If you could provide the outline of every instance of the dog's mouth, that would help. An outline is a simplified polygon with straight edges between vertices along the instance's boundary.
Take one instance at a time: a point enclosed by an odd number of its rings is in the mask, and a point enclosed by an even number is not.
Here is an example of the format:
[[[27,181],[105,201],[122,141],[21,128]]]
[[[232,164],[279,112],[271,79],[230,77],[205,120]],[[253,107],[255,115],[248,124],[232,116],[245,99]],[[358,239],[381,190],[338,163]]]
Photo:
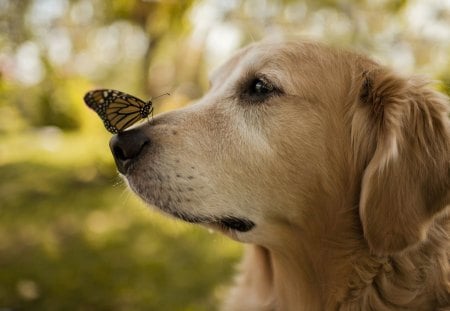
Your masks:
[[[176,218],[190,223],[203,225],[209,228],[234,236],[236,232],[244,233],[252,230],[255,226],[254,222],[247,218],[234,216],[235,215],[214,216],[194,215],[180,210],[179,207],[174,204],[174,200],[170,200],[170,194],[162,197],[151,192],[145,191],[147,187],[143,188],[143,183],[137,182],[129,175],[133,175],[130,171],[134,169],[134,163],[131,164],[126,175],[124,176],[132,190],[140,196],[146,202],[156,207],[161,211]]]
[[[255,227],[255,223],[248,219],[244,218],[240,218],[232,216],[218,217],[220,218],[210,217],[204,217],[194,216],[179,212],[173,212],[172,215],[180,219],[190,223],[201,224],[211,228],[226,232],[230,230],[234,230],[240,232],[247,232],[251,230]]]

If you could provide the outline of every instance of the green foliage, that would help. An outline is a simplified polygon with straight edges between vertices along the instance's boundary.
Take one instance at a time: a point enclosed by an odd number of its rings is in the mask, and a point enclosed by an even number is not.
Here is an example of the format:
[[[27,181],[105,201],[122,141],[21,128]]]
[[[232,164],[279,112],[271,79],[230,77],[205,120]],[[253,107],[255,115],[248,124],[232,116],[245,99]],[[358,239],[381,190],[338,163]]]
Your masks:
[[[440,89],[440,90],[446,94],[450,97],[450,72],[449,72],[441,78],[442,83]]]
[[[233,266],[239,255],[239,248],[219,237],[187,225],[162,220],[161,216],[152,214],[136,201],[124,198],[123,186],[113,187],[115,178],[113,173],[89,175],[91,171],[97,171],[94,166],[69,166],[61,167],[30,162],[20,162],[1,166],[0,175],[9,182],[0,188],[1,205],[0,215],[0,309],[51,310],[214,310],[221,287],[229,281]]]
[[[389,10],[393,12],[396,12],[402,9],[408,2],[408,0],[391,0],[393,1],[388,1],[386,2],[386,6],[388,9]]]

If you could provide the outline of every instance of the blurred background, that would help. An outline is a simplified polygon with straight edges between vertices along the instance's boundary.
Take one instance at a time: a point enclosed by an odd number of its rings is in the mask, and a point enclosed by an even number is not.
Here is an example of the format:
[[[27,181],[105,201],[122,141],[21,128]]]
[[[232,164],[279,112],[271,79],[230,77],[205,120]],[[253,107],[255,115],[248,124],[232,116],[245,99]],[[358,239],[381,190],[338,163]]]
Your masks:
[[[437,80],[435,87],[450,94],[450,0],[365,0],[355,1],[333,0],[290,1],[260,0],[147,0],[0,0],[0,310],[214,310],[225,293],[242,252],[242,246],[217,234],[161,216],[144,205],[131,194],[118,176],[108,146],[109,135],[94,112],[87,109],[82,99],[86,91],[98,87],[118,89],[145,99],[168,92],[172,95],[155,101],[155,114],[187,105],[206,91],[208,71],[219,65],[239,47],[266,37],[295,36],[315,39],[361,51],[405,74],[416,72]]]

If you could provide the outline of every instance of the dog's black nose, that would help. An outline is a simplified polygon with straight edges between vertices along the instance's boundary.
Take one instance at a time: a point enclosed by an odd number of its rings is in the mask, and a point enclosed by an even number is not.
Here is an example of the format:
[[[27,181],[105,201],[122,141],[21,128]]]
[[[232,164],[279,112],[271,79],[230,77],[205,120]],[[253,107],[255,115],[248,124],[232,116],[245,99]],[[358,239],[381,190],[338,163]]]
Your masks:
[[[149,143],[150,141],[146,135],[139,130],[130,130],[117,134],[112,137],[109,144],[116,163],[116,165],[120,173],[125,174],[130,163],[132,159],[136,158],[140,153],[145,145]]]

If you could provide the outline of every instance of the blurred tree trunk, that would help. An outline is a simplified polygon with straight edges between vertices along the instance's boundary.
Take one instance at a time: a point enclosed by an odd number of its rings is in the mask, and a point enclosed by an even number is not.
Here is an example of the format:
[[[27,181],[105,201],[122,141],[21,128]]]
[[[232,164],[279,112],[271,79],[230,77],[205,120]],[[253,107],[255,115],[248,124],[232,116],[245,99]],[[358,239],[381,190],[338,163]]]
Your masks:
[[[149,69],[151,65],[153,58],[153,56],[161,40],[161,35],[155,35],[150,38],[144,58],[144,62],[142,70],[143,80],[142,78],[142,83],[143,83],[142,87],[146,94],[152,94],[152,92],[150,80]]]

